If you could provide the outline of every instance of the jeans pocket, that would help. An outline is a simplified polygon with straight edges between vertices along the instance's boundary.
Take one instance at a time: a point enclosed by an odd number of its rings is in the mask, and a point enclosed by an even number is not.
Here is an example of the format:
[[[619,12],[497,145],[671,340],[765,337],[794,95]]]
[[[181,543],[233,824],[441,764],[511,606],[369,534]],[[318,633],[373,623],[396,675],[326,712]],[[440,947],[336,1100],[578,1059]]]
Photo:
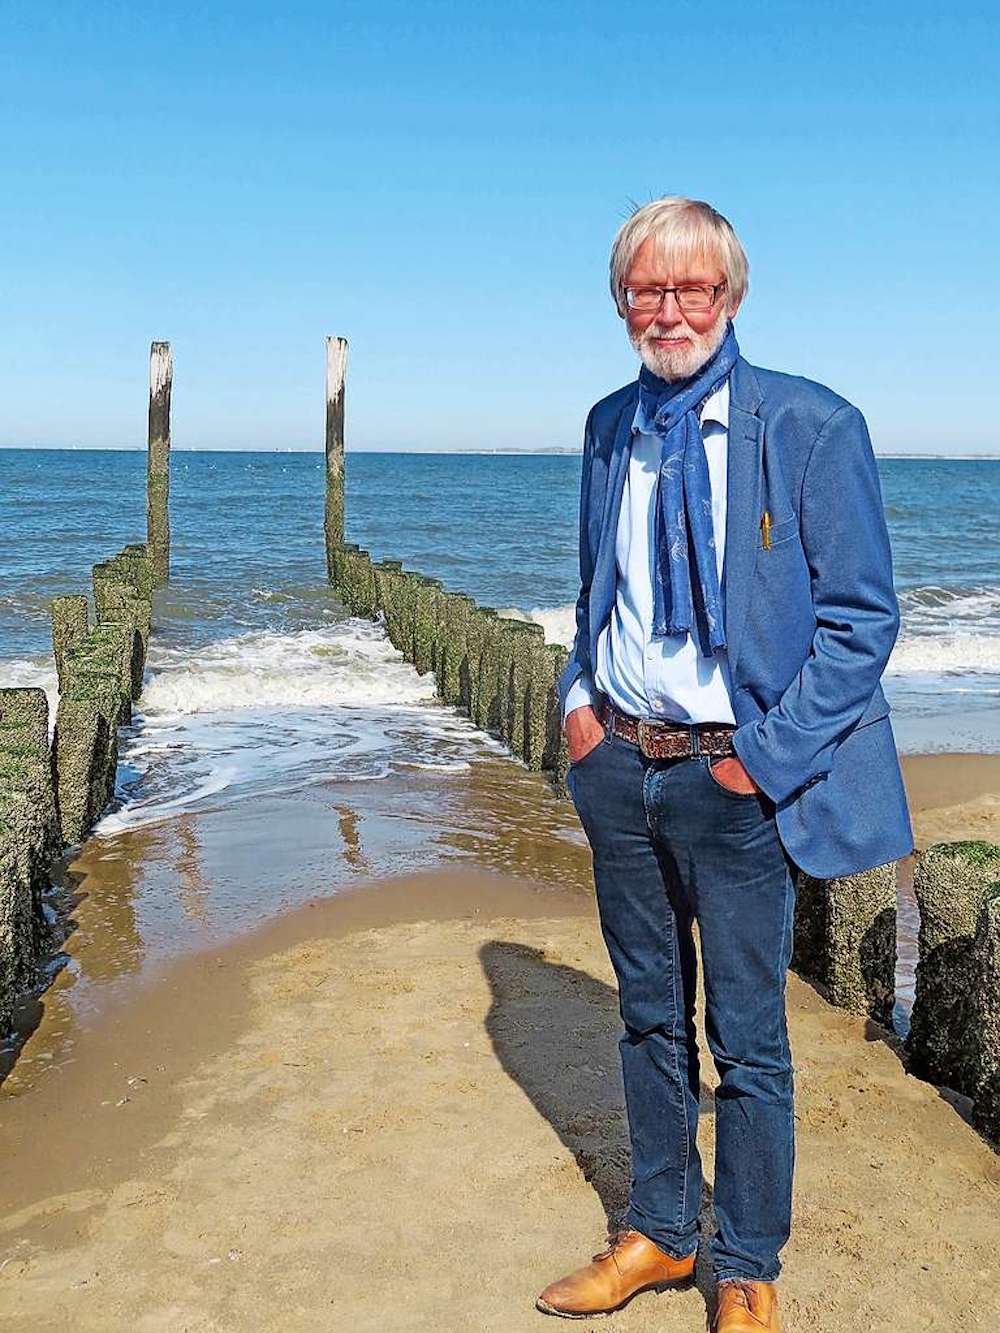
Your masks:
[[[736,801],[746,801],[756,799],[758,794],[755,790],[747,793],[733,791],[727,787],[717,778],[712,770],[712,758],[707,756],[703,767],[714,787],[726,796]]]
[[[602,750],[608,743],[606,733],[604,737],[593,746],[579,759],[571,761],[568,767],[568,772],[575,772],[589,763],[595,754]]]

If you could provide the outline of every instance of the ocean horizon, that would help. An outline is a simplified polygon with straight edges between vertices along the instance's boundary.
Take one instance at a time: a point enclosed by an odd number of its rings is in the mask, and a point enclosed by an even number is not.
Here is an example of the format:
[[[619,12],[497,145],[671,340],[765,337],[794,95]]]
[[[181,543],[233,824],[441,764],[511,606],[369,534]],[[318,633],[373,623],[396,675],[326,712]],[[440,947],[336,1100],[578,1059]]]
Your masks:
[[[401,450],[378,447],[356,447],[346,449],[346,456],[368,454],[465,456],[487,454],[499,454],[529,457],[559,455],[582,456],[582,445],[570,446],[552,446],[529,449],[506,448],[418,449]],[[227,454],[259,455],[264,454],[325,454],[321,444],[252,450],[244,448],[189,445],[172,445],[172,453]],[[1000,461],[1000,452],[966,452],[880,451],[875,449],[876,459],[978,461]],[[67,446],[35,445],[0,445],[0,451],[93,453],[148,452],[144,443],[135,445]]]

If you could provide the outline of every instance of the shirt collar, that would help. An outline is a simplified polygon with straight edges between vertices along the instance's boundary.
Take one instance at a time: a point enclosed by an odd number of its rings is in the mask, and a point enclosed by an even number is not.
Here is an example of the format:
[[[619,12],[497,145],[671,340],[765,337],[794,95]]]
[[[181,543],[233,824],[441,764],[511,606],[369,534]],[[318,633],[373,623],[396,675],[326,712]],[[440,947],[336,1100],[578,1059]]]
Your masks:
[[[730,401],[730,389],[729,376],[709,397],[704,404],[700,418],[702,424],[708,421],[714,422],[728,429]]]
[[[728,430],[730,405],[730,381],[728,376],[708,397],[705,402],[700,414],[700,421],[702,425],[709,421],[717,424]],[[640,410],[637,404],[636,415],[633,421],[632,429],[633,435],[642,432],[639,424]]]

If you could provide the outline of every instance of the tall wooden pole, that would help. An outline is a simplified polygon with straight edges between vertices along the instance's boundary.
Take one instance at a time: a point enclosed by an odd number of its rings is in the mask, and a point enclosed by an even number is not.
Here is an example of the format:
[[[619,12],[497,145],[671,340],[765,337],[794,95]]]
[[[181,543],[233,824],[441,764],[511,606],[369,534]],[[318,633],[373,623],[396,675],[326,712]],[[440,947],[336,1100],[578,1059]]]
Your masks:
[[[325,519],[325,537],[328,573],[332,578],[334,551],[344,540],[344,407],[347,354],[347,339],[329,336],[326,340],[326,419],[325,442],[326,474]]]
[[[151,346],[148,424],[147,485],[147,543],[157,586],[165,584],[169,579],[170,545],[169,513],[170,413],[173,366],[170,344],[166,342],[153,342]]]

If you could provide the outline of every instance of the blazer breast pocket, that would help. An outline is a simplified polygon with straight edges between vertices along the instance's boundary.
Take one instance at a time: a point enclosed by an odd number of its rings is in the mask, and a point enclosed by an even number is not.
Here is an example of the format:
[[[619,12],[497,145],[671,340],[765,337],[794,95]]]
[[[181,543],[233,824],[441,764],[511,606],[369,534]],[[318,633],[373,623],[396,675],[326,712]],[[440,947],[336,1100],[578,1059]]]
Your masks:
[[[798,536],[799,532],[798,518],[794,514],[770,524],[769,533],[769,544],[772,549]],[[762,530],[760,543],[763,549],[769,549],[764,546],[763,532]]]

